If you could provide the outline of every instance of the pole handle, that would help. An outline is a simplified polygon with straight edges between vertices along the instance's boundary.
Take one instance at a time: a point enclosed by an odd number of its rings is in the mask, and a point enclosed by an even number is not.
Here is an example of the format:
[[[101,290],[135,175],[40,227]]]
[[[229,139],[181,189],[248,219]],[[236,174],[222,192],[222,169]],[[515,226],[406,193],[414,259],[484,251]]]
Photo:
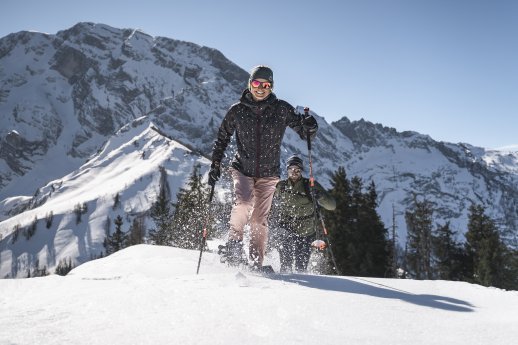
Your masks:
[[[211,188],[211,190],[209,198],[209,205],[212,201],[214,193],[215,185],[212,185]]]
[[[306,134],[307,142],[307,146],[309,151],[311,151],[311,142],[309,130]],[[305,107],[304,110],[304,117],[306,118],[310,116],[309,113],[309,107]]]

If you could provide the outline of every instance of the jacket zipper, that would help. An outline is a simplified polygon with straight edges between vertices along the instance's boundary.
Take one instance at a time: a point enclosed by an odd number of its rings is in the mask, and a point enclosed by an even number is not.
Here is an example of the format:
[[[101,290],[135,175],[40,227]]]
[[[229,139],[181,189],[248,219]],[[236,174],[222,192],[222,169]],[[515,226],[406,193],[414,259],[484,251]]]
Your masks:
[[[261,177],[259,176],[260,166],[260,161],[261,149],[260,145],[261,133],[261,113],[257,113],[256,130],[256,162],[255,173],[255,177]]]

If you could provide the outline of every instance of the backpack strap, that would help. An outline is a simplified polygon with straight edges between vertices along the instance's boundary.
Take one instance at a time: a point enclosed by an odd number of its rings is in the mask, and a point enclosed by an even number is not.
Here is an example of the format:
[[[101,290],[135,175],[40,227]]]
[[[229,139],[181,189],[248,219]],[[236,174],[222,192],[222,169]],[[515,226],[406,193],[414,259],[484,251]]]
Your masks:
[[[280,181],[279,182],[279,189],[280,193],[284,193],[286,190],[286,185],[287,181],[286,180],[282,180]]]
[[[307,178],[303,178],[303,183],[306,195],[310,202],[312,203],[313,201],[310,189],[309,183],[309,179]]]
[[[311,194],[309,183],[309,179],[307,178],[302,178],[302,181],[304,188],[305,193],[310,202],[314,202],[313,201]],[[278,182],[279,184],[279,192],[281,193],[285,193],[286,191],[287,184],[287,180],[282,180]],[[303,195],[300,193],[295,193],[301,195]]]

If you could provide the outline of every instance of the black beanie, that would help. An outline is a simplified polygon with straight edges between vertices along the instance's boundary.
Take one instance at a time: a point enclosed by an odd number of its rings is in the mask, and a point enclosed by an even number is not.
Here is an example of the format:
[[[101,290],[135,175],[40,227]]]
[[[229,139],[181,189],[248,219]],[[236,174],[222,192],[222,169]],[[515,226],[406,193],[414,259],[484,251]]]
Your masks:
[[[264,79],[268,81],[273,85],[273,72],[269,67],[262,65],[261,65],[254,67],[254,68],[251,72],[250,76],[250,80],[257,79]]]
[[[305,170],[303,168],[303,163],[302,159],[295,155],[292,155],[292,156],[288,158],[286,165],[287,169],[288,168],[291,166],[296,166],[300,168],[301,170]]]

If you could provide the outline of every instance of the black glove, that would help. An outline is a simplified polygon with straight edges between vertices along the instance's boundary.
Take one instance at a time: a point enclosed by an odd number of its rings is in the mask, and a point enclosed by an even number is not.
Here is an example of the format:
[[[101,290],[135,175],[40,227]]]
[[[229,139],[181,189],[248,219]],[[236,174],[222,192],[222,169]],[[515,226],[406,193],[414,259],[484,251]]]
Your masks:
[[[311,134],[316,133],[318,126],[316,119],[312,116],[308,116],[303,119],[302,124],[304,131],[305,132]]]
[[[211,168],[208,175],[208,184],[213,187],[215,186],[215,184],[219,179],[221,175],[220,163],[219,161],[215,161],[211,163]]]

